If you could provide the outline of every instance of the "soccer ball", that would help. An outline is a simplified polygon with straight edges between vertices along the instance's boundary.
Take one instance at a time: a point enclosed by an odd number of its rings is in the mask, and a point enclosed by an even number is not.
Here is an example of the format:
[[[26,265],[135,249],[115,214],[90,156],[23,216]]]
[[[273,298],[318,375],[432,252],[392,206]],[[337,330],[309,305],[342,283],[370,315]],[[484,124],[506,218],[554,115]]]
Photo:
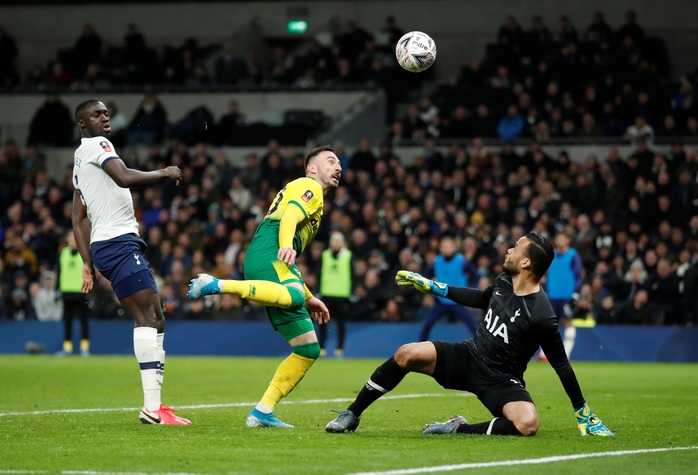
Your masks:
[[[436,58],[437,50],[435,43],[431,37],[425,33],[418,31],[413,31],[403,35],[397,43],[395,52],[397,60],[400,66],[408,71],[416,73],[421,72],[431,67]]]

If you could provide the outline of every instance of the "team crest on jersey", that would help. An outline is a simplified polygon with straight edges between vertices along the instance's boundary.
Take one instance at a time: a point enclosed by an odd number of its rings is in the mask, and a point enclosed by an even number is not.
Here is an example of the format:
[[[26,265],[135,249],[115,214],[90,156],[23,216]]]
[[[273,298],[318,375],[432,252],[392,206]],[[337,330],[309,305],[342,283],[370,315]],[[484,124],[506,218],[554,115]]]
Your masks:
[[[105,141],[101,141],[103,142],[100,142],[100,146],[104,149],[105,152],[111,152],[112,150],[109,143]]]
[[[312,191],[308,190],[303,194],[302,199],[304,202],[308,202],[312,199],[314,195],[313,195]]]

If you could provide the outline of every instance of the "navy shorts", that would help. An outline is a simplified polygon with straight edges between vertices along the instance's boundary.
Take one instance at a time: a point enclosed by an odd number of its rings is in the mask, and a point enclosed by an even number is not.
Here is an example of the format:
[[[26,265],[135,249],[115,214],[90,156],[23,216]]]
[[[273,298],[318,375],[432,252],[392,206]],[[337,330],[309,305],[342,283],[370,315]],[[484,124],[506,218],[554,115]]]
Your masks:
[[[95,267],[103,276],[109,280],[116,295],[120,300],[139,291],[150,288],[156,295],[157,287],[149,264],[143,253],[147,247],[146,242],[134,234],[127,234],[108,240],[91,243],[91,256]]]
[[[432,341],[436,349],[437,355],[436,368],[432,377],[444,388],[471,392],[476,395],[493,416],[502,418],[504,405],[510,402],[521,401],[534,402],[524,386],[523,382],[504,375],[496,378],[484,372],[480,367],[477,360],[470,350],[469,346],[462,342],[456,343],[440,341]]]

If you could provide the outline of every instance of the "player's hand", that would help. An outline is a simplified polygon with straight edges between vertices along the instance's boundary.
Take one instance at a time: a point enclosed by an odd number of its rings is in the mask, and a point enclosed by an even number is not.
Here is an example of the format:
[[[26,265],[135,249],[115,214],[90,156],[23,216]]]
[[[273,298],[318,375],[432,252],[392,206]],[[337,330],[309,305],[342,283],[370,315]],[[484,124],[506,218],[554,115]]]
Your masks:
[[[290,266],[294,264],[296,259],[297,253],[293,248],[280,248],[277,254],[277,258],[285,263]]]
[[[405,270],[401,270],[397,272],[395,279],[397,284],[399,287],[413,288],[425,294],[433,294],[442,297],[446,297],[448,290],[448,285],[428,279],[416,273]]]
[[[324,303],[316,297],[312,296],[305,301],[305,306],[311,316],[313,320],[320,324],[324,324],[329,323],[330,319],[330,315],[329,311]]]
[[[82,277],[83,281],[81,286],[83,293],[89,293],[94,286],[95,277],[94,274],[94,269],[93,265],[89,264],[84,264],[82,268]]]
[[[180,168],[176,166],[169,166],[164,169],[165,175],[167,180],[175,181],[178,187],[182,180],[182,172]]]
[[[578,429],[582,436],[594,435],[595,436],[614,436],[614,433],[609,429],[604,424],[599,418],[594,415],[588,405],[585,403],[583,407],[574,411],[577,419]]]

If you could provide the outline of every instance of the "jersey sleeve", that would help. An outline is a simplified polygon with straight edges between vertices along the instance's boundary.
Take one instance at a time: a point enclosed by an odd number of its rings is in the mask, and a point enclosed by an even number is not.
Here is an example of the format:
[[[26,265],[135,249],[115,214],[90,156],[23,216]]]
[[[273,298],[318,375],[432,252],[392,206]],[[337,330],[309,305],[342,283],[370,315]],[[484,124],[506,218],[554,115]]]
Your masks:
[[[308,177],[297,180],[292,189],[288,190],[289,194],[289,205],[295,205],[302,209],[306,217],[318,211],[324,204],[322,188],[318,182]]]
[[[108,161],[115,158],[119,158],[112,143],[106,137],[97,137],[87,145],[89,148],[89,152],[88,156],[93,157],[95,162],[101,167],[103,168]]]

